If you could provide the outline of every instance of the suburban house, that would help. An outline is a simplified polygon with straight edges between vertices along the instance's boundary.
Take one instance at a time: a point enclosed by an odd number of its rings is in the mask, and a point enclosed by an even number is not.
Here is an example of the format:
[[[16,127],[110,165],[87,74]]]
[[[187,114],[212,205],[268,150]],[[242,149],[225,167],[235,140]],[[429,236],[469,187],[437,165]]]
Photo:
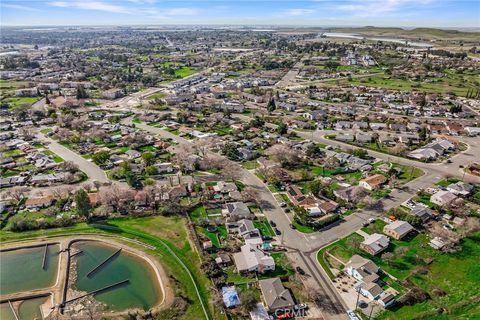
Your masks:
[[[236,185],[233,183],[229,183],[222,181],[220,181],[216,184],[218,185],[213,186],[213,190],[220,193],[225,194],[236,191],[238,190]]]
[[[378,300],[381,305],[385,307],[392,305],[395,301],[393,294],[385,292],[379,284],[380,274],[379,275],[380,269],[373,261],[354,254],[345,266],[346,273],[358,281],[354,286],[357,291],[364,296],[372,300]]]
[[[374,233],[374,234],[368,236],[360,245],[360,249],[361,249],[372,255],[376,255],[382,252],[388,248],[390,239],[386,236],[381,234]]]
[[[231,233],[237,233],[245,239],[245,243],[249,244],[258,245],[263,243],[260,231],[256,228],[251,220],[246,219],[242,219],[237,222],[227,223],[227,230]]]
[[[294,205],[298,206],[301,202],[305,200],[306,197],[298,187],[294,185],[289,185],[286,190],[286,192],[290,200]]]
[[[376,174],[361,180],[358,184],[368,190],[375,190],[379,188],[383,184],[387,181],[386,177],[380,174]]]
[[[356,186],[350,186],[348,187],[340,188],[336,190],[334,190],[334,195],[338,198],[344,201],[349,202],[353,201],[354,195],[358,189],[358,188],[362,188],[361,190],[365,191],[364,190],[362,187]]]
[[[408,222],[399,220],[395,220],[397,221],[394,221],[389,224],[385,225],[383,232],[387,235],[395,239],[400,240],[412,231],[414,230],[413,226],[411,226]]]
[[[25,208],[29,210],[36,210],[50,206],[53,202],[54,200],[53,196],[43,196],[41,197],[31,197],[26,200],[25,204]]]
[[[363,283],[365,282],[361,282],[356,284],[355,289],[359,291],[364,296],[372,300],[375,300],[380,298],[380,297],[384,292],[382,288],[376,283],[375,282],[371,282]]]
[[[461,196],[467,196],[473,192],[474,188],[474,186],[470,184],[459,181],[459,182],[452,184],[450,184],[447,188],[447,190],[456,195]]]
[[[241,273],[244,272],[258,272],[262,273],[267,271],[271,271],[275,270],[275,263],[274,259],[270,256],[265,254],[262,250],[258,249],[255,245],[246,244],[241,247],[241,251],[233,255],[237,272]]]
[[[452,192],[443,190],[440,190],[431,196],[430,200],[431,202],[440,206],[444,206],[452,203],[458,198]]]
[[[377,273],[380,271],[379,267],[372,261],[368,259],[362,257],[358,255],[353,255],[346,265],[345,268],[346,273],[351,276],[360,281],[369,282],[373,282],[377,281],[379,277]]]
[[[236,221],[244,219],[247,219],[251,217],[251,213],[249,209],[245,203],[241,202],[234,202],[232,203],[227,203],[226,205],[226,209],[222,210],[222,213],[226,216],[227,216],[229,221]]]
[[[429,208],[427,206],[420,204],[416,204],[411,210],[411,214],[416,216],[420,218],[423,221],[421,222],[425,222],[429,220],[433,217],[433,211]]]
[[[279,278],[270,278],[270,279],[259,280],[259,287],[261,291],[262,295],[262,299],[266,306],[269,312],[275,312],[275,310],[280,310],[291,309],[295,304],[295,303],[288,288],[286,289]]]

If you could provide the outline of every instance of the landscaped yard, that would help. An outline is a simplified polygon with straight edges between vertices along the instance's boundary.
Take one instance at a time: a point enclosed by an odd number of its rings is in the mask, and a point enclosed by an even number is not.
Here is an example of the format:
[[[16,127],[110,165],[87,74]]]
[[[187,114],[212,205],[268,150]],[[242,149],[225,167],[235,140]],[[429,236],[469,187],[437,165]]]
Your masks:
[[[275,233],[272,228],[269,222],[265,219],[254,220],[254,226],[258,229],[259,229],[262,235],[265,236],[275,236]]]
[[[393,252],[394,256],[391,260],[387,261],[378,256],[372,256],[353,246],[364,238],[357,234],[353,234],[330,245],[319,252],[318,259],[321,265],[326,268],[329,275],[333,277],[328,263],[325,258],[326,250],[346,264],[352,255],[358,254],[374,261],[380,268],[402,281],[407,278],[417,286],[429,293],[430,299],[425,302],[411,306],[404,306],[387,311],[377,318],[382,319],[409,319],[420,318],[419,314],[423,312],[434,312],[429,316],[423,318],[434,319],[435,311],[439,308],[445,308],[449,310],[456,304],[468,303],[468,299],[478,297],[478,283],[480,283],[480,266],[477,259],[480,254],[480,233],[462,240],[462,250],[455,253],[443,253],[433,249],[428,244],[429,238],[424,234],[413,235],[409,240],[391,240],[388,252]],[[383,222],[379,220],[363,230],[369,233],[380,231],[383,227]],[[443,296],[434,294],[434,289],[440,289],[447,293]],[[389,283],[393,288],[400,289],[400,282]],[[478,308],[474,309],[475,313],[468,316],[480,315]],[[462,309],[467,305],[460,305]],[[407,250],[403,254],[401,250]],[[447,319],[447,316],[440,319]],[[420,269],[425,271],[419,272]]]

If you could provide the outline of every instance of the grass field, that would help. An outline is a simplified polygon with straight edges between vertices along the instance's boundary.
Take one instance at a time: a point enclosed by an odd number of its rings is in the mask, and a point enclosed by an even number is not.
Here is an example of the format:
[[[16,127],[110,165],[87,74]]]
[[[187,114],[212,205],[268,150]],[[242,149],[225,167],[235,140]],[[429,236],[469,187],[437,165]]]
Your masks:
[[[324,257],[326,250],[341,260],[347,262],[353,254],[359,254],[374,261],[381,269],[401,280],[408,279],[430,294],[430,299],[425,302],[411,306],[405,306],[394,308],[379,315],[376,319],[435,319],[428,316],[430,312],[435,312],[440,308],[444,308],[453,314],[463,315],[463,319],[473,319],[480,316],[480,307],[469,308],[468,300],[479,297],[478,286],[480,282],[480,266],[477,261],[480,254],[480,232],[463,240],[460,251],[453,253],[443,253],[435,250],[428,245],[429,238],[424,234],[417,234],[404,241],[391,239],[391,243],[388,251],[393,252],[400,247],[409,248],[405,254],[396,253],[391,261],[385,261],[378,257],[374,257],[350,245],[352,239],[360,240],[364,239],[356,233],[336,242],[320,251],[317,258],[323,267],[329,267]],[[379,219],[366,230],[370,232],[378,232],[383,226]],[[440,288],[447,293],[443,296],[433,294],[434,290]],[[427,274],[418,272],[419,268],[427,270]],[[450,317],[441,317],[440,319],[454,319]],[[401,284],[397,283],[391,284],[395,287]],[[467,306],[461,303],[467,301]]]
[[[353,78],[350,80],[340,80],[338,84],[345,85],[361,85],[379,88],[400,90],[407,91],[418,91],[434,93],[447,93],[452,92],[459,96],[466,96],[468,90],[475,86],[468,79],[470,78],[448,75],[446,77],[439,79],[429,79],[433,82],[418,81],[390,78],[392,77],[379,75],[375,76],[360,78]],[[332,85],[336,85],[336,81],[331,82],[326,82],[326,84]]]
[[[40,100],[42,98],[40,97],[11,97],[4,100],[10,105],[10,107],[13,109],[23,105],[31,105]]]
[[[182,67],[176,70],[175,71],[175,75],[182,78],[189,76],[197,72],[197,70],[187,67]]]

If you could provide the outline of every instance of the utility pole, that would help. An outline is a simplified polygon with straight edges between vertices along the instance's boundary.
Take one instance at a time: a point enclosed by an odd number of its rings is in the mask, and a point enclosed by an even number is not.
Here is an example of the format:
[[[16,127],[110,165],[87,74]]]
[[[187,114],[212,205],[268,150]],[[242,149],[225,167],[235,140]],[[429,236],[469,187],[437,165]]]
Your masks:
[[[360,293],[362,286],[362,285],[361,283],[358,287],[357,289],[356,287],[357,293],[357,297],[356,301],[355,312],[358,308],[358,305]]]
[[[371,309],[370,308],[369,318],[368,319],[370,320],[373,312],[373,307],[374,306],[370,305]]]

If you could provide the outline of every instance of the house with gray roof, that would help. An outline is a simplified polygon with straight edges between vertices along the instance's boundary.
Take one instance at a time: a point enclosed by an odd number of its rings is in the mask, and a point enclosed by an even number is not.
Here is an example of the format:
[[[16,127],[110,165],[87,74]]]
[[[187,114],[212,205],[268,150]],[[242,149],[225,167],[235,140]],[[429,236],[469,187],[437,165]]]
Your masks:
[[[408,222],[399,220],[397,220],[393,222],[384,226],[383,232],[387,235],[393,238],[398,240],[403,238],[412,231],[414,230],[413,226],[411,226]]]
[[[263,273],[267,271],[275,271],[275,261],[271,256],[267,255],[255,245],[250,244],[246,244],[241,247],[241,251],[234,254],[233,256],[237,272],[241,273],[246,272],[258,272]]]
[[[231,203],[227,203],[225,209],[221,211],[226,217],[227,215],[227,220],[232,221],[237,221],[243,219],[247,219],[251,217],[251,213],[249,209],[245,203],[241,202],[235,202]]]
[[[387,236],[375,233],[374,233],[365,238],[365,239],[360,245],[360,249],[361,249],[372,255],[376,255],[382,252],[388,248],[390,239]]]
[[[279,278],[273,278],[269,279],[259,280],[259,286],[262,294],[262,298],[269,312],[275,312],[275,310],[280,310],[291,309],[295,304],[295,303],[289,290],[285,288]]]

